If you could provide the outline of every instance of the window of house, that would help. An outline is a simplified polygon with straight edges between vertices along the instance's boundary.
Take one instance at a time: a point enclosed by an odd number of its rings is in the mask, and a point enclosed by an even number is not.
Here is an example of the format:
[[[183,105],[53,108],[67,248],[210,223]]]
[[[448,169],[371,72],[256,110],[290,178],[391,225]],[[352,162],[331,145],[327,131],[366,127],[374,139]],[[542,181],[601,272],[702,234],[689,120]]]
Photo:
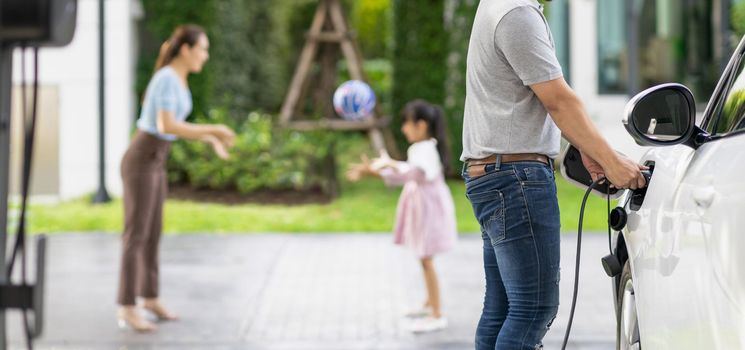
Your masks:
[[[598,48],[598,86],[600,94],[626,94],[628,89],[627,79],[628,79],[627,45],[626,34],[626,22],[624,1],[597,1],[597,26]]]
[[[623,1],[597,1],[598,16],[597,20],[598,34],[598,73],[599,93],[604,94],[626,94],[629,90],[629,84],[635,89],[642,90],[661,83],[678,82],[689,87],[698,100],[705,100],[710,97],[720,73],[721,52],[728,54],[729,50],[715,50],[715,46],[722,42],[716,39],[720,35],[714,14],[717,8],[714,0],[636,0],[631,2]],[[636,42],[634,62],[636,68],[634,76],[629,76],[630,68],[628,42]],[[637,36],[634,40],[628,40],[629,32],[635,32]],[[629,18],[628,13],[636,14]],[[631,12],[629,6],[634,6]]]

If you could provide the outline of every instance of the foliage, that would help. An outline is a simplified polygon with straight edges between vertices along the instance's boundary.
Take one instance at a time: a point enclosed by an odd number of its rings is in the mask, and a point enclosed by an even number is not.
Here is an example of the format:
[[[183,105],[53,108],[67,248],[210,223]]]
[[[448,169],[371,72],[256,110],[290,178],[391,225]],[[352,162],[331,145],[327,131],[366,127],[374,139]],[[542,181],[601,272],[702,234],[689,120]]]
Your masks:
[[[447,75],[448,36],[443,22],[444,0],[393,0],[393,23],[394,43],[392,59],[393,70],[392,103],[393,113],[397,114],[407,102],[419,98],[442,105],[445,99],[445,83]],[[402,149],[406,148],[405,142],[400,130],[401,118],[394,118],[394,122],[392,127]]]
[[[136,85],[138,100],[143,97],[146,86],[152,75],[161,44],[166,41],[177,26],[187,23],[200,24],[210,35],[210,29],[217,21],[217,0],[190,1],[174,0],[143,0],[142,2],[145,12],[145,17],[140,30],[140,55],[137,67],[137,81]],[[214,72],[209,63],[201,74],[189,76],[189,84],[193,96],[194,114],[201,114],[206,115],[210,101],[210,92],[213,88]]]
[[[210,59],[201,73],[190,75],[189,84],[194,101],[194,116],[196,120],[203,120],[209,117],[209,110],[215,106],[225,106],[234,119],[244,118],[249,110],[273,111],[278,109],[284,95],[289,70],[283,59],[267,59],[271,57],[281,57],[288,54],[285,27],[282,23],[283,18],[278,8],[290,0],[257,0],[251,1],[231,0],[184,1],[170,0],[143,0],[146,16],[140,31],[141,52],[138,64],[137,93],[141,97],[153,72],[153,67],[161,43],[167,39],[176,26],[187,23],[200,24],[210,37]]]
[[[274,0],[221,0],[216,5],[219,25],[210,31],[213,43],[211,50],[211,64],[215,77],[212,104],[227,107],[231,117],[239,121],[247,115],[246,111],[255,110],[275,111],[281,104],[287,82],[287,68],[279,61],[272,58],[280,55],[284,43],[278,22],[273,9]]]
[[[745,1],[737,1],[732,4],[731,20],[732,26],[734,30],[737,35],[737,41],[745,34]]]
[[[241,193],[249,193],[258,189],[294,189],[298,190],[329,186],[325,181],[329,177],[323,163],[335,141],[336,134],[328,133],[303,133],[274,127],[271,116],[255,112],[250,113],[240,124],[230,121],[226,111],[218,109],[212,111],[210,119],[231,124],[237,134],[235,146],[231,150],[231,159],[224,161],[217,158],[208,144],[200,142],[186,141],[178,141],[172,145],[168,167],[169,171],[169,183],[187,183],[196,188],[204,188],[228,190],[237,190]]]
[[[741,129],[745,126],[745,122],[743,118],[745,115],[745,89],[733,90],[740,87],[735,85],[726,100],[719,118],[716,123],[716,128],[713,133],[721,134],[730,132]]]
[[[357,0],[351,8],[350,23],[357,35],[358,41],[364,56],[368,58],[381,58],[388,57],[388,53],[393,39],[391,35],[391,24],[392,19],[391,6],[391,0]]]
[[[311,0],[296,0],[286,6],[281,12],[282,17],[281,21],[284,25],[284,33],[288,42],[288,54],[284,58],[284,62],[288,68],[293,72],[305,43],[306,39],[305,35],[310,28],[315,10],[318,5],[317,1]]]
[[[449,41],[449,51],[447,59],[447,79],[445,83],[445,97],[444,106],[447,119],[450,147],[452,154],[452,169],[461,169],[461,163],[459,157],[462,151],[462,135],[466,90],[466,61],[471,30],[477,7],[479,2],[475,0],[449,0],[445,15]]]

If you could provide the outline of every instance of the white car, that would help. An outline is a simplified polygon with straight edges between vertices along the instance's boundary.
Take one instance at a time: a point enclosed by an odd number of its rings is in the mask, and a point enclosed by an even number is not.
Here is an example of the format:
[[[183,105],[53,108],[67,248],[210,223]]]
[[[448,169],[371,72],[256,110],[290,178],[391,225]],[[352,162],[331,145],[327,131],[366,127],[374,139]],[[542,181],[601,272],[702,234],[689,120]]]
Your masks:
[[[623,124],[639,145],[654,146],[639,161],[651,168],[651,179],[646,189],[626,192],[620,196],[613,220],[615,228],[612,240],[613,259],[618,263],[608,274],[613,275],[617,320],[617,349],[679,350],[686,349],[745,349],[745,38],[743,38],[723,74],[705,110],[701,123],[697,127],[693,95],[684,85],[664,84],[645,90],[633,98],[627,105]]]

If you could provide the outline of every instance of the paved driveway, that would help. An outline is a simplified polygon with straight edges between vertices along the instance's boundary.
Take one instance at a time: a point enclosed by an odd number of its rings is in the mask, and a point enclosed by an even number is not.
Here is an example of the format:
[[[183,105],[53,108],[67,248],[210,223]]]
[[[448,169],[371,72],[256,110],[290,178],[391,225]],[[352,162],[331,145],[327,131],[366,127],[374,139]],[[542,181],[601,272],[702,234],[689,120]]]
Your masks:
[[[51,237],[48,262],[47,317],[43,337],[36,342],[36,349],[396,349],[472,349],[474,332],[483,298],[483,278],[480,236],[471,234],[463,235],[456,250],[434,260],[440,276],[445,313],[451,322],[448,330],[424,335],[412,335],[401,328],[400,312],[423,301],[423,282],[418,262],[409,252],[390,243],[390,236],[385,234],[301,234],[201,235],[167,236],[162,243],[162,295],[168,306],[181,315],[182,321],[162,324],[156,334],[139,334],[118,329],[114,318],[119,252],[119,236],[103,234],[62,234]],[[615,330],[610,281],[602,271],[598,259],[607,252],[607,237],[601,233],[585,236],[579,305],[574,324],[571,349],[613,349]],[[574,272],[575,234],[564,234],[562,246],[562,303],[558,317],[545,340],[546,349],[559,349],[568,316]],[[21,348],[20,316],[10,313],[8,320],[13,348]]]

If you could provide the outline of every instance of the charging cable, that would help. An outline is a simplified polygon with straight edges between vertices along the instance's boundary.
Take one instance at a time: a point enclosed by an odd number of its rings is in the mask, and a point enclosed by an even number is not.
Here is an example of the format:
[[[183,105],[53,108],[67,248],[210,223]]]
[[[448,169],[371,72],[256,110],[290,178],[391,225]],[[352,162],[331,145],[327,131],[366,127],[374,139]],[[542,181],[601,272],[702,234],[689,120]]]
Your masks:
[[[584,195],[581,206],[580,211],[578,227],[577,248],[576,254],[575,273],[572,302],[569,319],[566,330],[561,350],[565,350],[570,334],[574,316],[577,299],[579,282],[580,262],[580,258],[582,237],[584,213],[588,197],[594,188],[606,179],[602,177],[596,180],[589,186]],[[610,186],[608,186],[608,204],[610,201],[610,197],[609,192]],[[609,246],[610,244],[610,235],[609,237]]]

